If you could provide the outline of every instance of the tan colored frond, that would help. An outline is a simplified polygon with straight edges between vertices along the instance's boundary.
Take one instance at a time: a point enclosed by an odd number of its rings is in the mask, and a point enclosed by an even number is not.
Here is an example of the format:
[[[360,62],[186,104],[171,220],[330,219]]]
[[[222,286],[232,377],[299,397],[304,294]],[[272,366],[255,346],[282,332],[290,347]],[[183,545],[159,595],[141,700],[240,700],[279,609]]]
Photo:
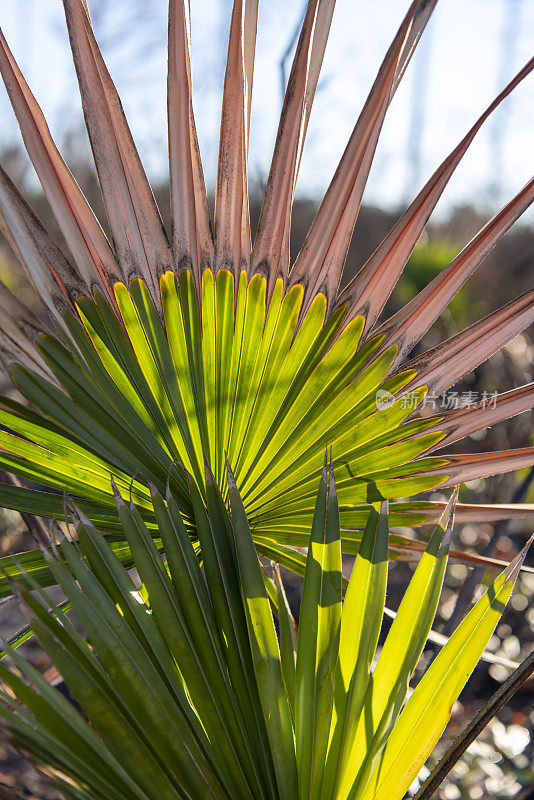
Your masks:
[[[449,552],[449,563],[453,563],[490,568],[501,570],[509,566],[509,562],[494,558],[473,553],[465,552],[452,549]],[[416,540],[397,545],[393,545],[391,549],[396,553],[397,560],[412,562],[419,560],[425,551],[428,542]],[[429,635],[429,640],[443,645],[449,638],[431,631],[431,635]],[[534,574],[534,568],[522,566],[521,571],[525,573]],[[483,660],[492,661],[492,655],[489,651],[483,656]],[[385,614],[394,618],[394,613],[385,609]]]
[[[285,283],[288,274],[290,257],[289,244],[292,205],[305,136],[321,68],[331,23],[334,6],[334,0],[309,0],[285,94],[277,136],[253,251],[252,261],[253,271],[263,273],[268,279],[268,296],[270,297],[277,277],[282,277]]]
[[[444,413],[439,422],[427,431],[442,431],[448,435],[428,451],[432,452],[463,438],[475,432],[492,426],[500,422],[522,413],[534,407],[534,382],[495,396],[490,395],[469,407],[458,408]]]
[[[27,151],[64,236],[78,270],[88,289],[98,288],[113,299],[112,282],[122,279],[108,242],[96,218],[54,143],[41,110],[22,75],[11,53],[3,36],[0,31],[0,69],[8,94],[19,124]]]
[[[0,229],[7,242],[34,285],[38,295],[53,314],[60,317],[60,312],[67,306],[72,308],[72,302],[78,295],[86,293],[87,288],[58,248],[2,168],[0,166]]]
[[[534,200],[534,177],[526,185],[500,212],[496,214],[464,248],[456,258],[431,282],[398,312],[373,331],[373,335],[385,335],[388,347],[395,344],[399,347],[393,364],[400,364],[419,341],[496,244]]]
[[[290,278],[291,285],[302,283],[306,289],[302,310],[304,315],[316,294],[322,292],[326,295],[330,309],[335,300],[350,242],[385,115],[391,99],[393,87],[405,68],[413,49],[414,40],[409,33],[416,27],[419,33],[428,20],[428,15],[419,13],[421,6],[420,0],[414,0],[397,33],[380,69],[377,77],[351,136],[335,174],[310,229],[292,270]]]
[[[458,503],[456,507],[455,516],[456,522],[466,523],[471,522],[495,522],[508,519],[520,519],[534,517],[534,504],[466,504]],[[416,503],[409,503],[410,514],[419,515],[430,522],[438,520],[446,507],[446,502],[431,501],[433,502],[423,502],[420,509],[416,508]],[[395,527],[395,513],[404,513],[404,503],[390,503],[390,509],[392,524]]]
[[[345,325],[356,316],[363,314],[366,319],[366,332],[372,330],[386,302],[399,278],[437,203],[455,170],[478,132],[491,114],[512,91],[534,68],[533,58],[516,75],[488,107],[457,146],[443,161],[405,212],[357,274],[340,294],[336,302],[337,306],[346,305],[348,309]]]
[[[189,27],[189,3],[184,0],[171,0],[169,7],[168,80],[168,125],[173,261],[175,269],[191,266],[197,287],[200,287],[200,276],[203,270],[213,264],[213,247],[206,192],[192,105]]]
[[[33,370],[39,375],[56,384],[57,382],[35,346],[35,338],[41,334],[49,331],[48,327],[41,322],[23,303],[19,301],[7,287],[0,280],[0,360],[5,371],[7,372],[11,363],[21,364],[26,367]]]
[[[171,254],[158,210],[122,109],[118,94],[103,60],[81,0],[63,0],[72,51],[78,78],[83,110],[118,260],[124,280],[128,281],[134,277],[142,277],[151,289],[155,300],[159,302],[158,278],[171,264]]]
[[[424,30],[437,4],[437,0],[420,0],[415,11],[412,24],[408,33],[397,67],[391,93],[391,99],[395,93]]]
[[[427,385],[431,393],[440,394],[451,386],[464,375],[486,360],[509,341],[534,322],[534,289],[525,293],[496,311],[450,338],[434,348],[403,364],[402,369],[414,369],[418,372],[412,384],[419,386]]]
[[[258,6],[257,0],[235,0],[232,12],[222,107],[217,178],[214,233],[215,237],[215,269],[228,268],[237,280],[242,268],[247,269],[250,263],[251,241],[248,198],[247,169],[249,125]]]
[[[430,469],[428,474],[439,475],[447,475],[447,479],[440,486],[440,490],[444,488],[475,480],[481,479],[534,465],[534,446],[512,450],[498,451],[487,453],[463,454],[447,456],[449,463],[445,466]]]

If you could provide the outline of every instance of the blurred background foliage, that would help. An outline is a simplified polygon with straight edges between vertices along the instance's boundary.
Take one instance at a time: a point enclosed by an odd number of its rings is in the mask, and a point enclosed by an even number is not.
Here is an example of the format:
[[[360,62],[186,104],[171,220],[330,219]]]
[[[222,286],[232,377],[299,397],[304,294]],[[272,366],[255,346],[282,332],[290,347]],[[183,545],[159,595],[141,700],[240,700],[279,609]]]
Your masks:
[[[485,147],[491,158],[469,162],[463,178],[420,240],[384,314],[392,313],[414,296],[448,264],[474,234],[528,176],[528,168],[504,180],[501,170],[517,156],[516,126],[524,122],[524,107],[504,105],[488,135]],[[126,104],[139,109],[132,125],[135,136],[139,127],[142,156],[165,152],[165,128],[156,129],[146,109],[155,81],[164,81],[164,0],[148,4],[134,0],[94,0],[90,3],[97,33]],[[534,686],[531,680],[470,748],[438,795],[447,800],[485,800],[509,797],[525,800],[534,797]],[[425,350],[531,287],[534,259],[534,221],[531,213],[505,236],[421,342],[417,350]],[[495,9],[494,41],[484,44],[496,83],[487,98],[514,72],[534,16],[520,0],[471,0],[460,5],[455,0],[449,5],[465,9],[467,22],[474,11],[488,21],[490,7]],[[432,51],[430,45],[408,75],[408,89],[398,105],[407,122],[407,144],[401,156],[416,190],[439,162],[434,158],[427,167],[427,157],[435,150],[425,97],[431,106],[431,90],[422,79]],[[534,333],[527,330],[454,388],[461,395],[500,392],[532,381],[534,366]],[[347,260],[344,282],[350,280],[399,217],[407,193],[385,191],[385,203],[378,203],[377,183],[386,173],[380,167],[396,156],[385,149],[369,205],[363,206]],[[76,89],[72,82],[71,95],[56,103],[55,137],[74,174],[105,227],[105,216],[85,134],[78,115],[69,110]],[[525,574],[490,644],[491,652],[519,662],[534,649],[534,575]],[[45,226],[64,247],[61,236],[21,147],[13,118],[4,114],[0,127],[0,162],[23,191]],[[534,527],[534,518],[507,524],[457,525],[452,545],[510,561]],[[450,564],[435,629],[448,635],[492,576],[492,570],[474,572],[461,564]],[[507,667],[482,662],[456,705],[450,726],[440,746],[443,750],[508,675]],[[533,471],[526,470],[470,483],[461,489],[461,502],[507,503],[517,501],[534,503]],[[532,410],[462,442],[457,451],[491,451],[533,444],[533,414]],[[54,798],[56,793],[18,756],[0,742],[0,797],[12,787],[27,797]],[[209,40],[200,38],[195,82],[203,113],[198,120],[199,129],[217,130],[219,106],[210,99],[219,60],[224,62],[224,51],[209,51]],[[4,241],[0,237],[0,278],[26,303],[38,311],[38,301]],[[299,249],[319,202],[309,179],[295,201],[291,238],[293,253]],[[28,547],[30,538],[18,513],[0,510],[0,555]],[[40,40],[39,53],[26,53],[39,87],[39,55],[65,45],[57,31],[62,17],[56,15]],[[399,562],[391,566],[388,605],[394,609],[414,565]],[[256,226],[265,178],[260,162],[253,162],[252,225]],[[0,634],[10,635],[24,622],[17,609],[11,604],[0,606]],[[168,184],[156,168],[153,189],[166,226],[169,222]],[[280,37],[273,57],[281,75],[294,45],[289,24],[285,43]],[[58,678],[35,641],[25,647],[35,664],[53,680]],[[231,3],[209,0],[222,33]],[[463,133],[485,100],[476,96],[459,130]],[[323,156],[316,142],[322,130],[312,128],[309,145],[312,161]],[[329,61],[325,78],[319,88],[319,102],[329,104]],[[471,193],[470,174],[474,166],[486,191]],[[354,93],[358,96],[370,85],[366,71],[361,72]],[[442,156],[456,143],[445,130],[440,144]],[[27,14],[38,7],[30,0],[22,0],[18,7]],[[429,35],[439,44],[440,22],[439,14]],[[363,21],[373,13],[368,2],[358,11]],[[302,4],[294,1],[291,14],[298,20]],[[9,22],[13,3],[7,0],[4,8]],[[296,606],[299,586],[293,585],[292,602]],[[275,87],[264,103],[277,99]],[[430,647],[420,666],[433,657]],[[40,12],[52,6],[44,0]],[[526,564],[534,568],[532,554]],[[378,55],[385,48],[377,42]],[[139,97],[139,85],[147,95]],[[0,391],[13,391],[5,384]]]

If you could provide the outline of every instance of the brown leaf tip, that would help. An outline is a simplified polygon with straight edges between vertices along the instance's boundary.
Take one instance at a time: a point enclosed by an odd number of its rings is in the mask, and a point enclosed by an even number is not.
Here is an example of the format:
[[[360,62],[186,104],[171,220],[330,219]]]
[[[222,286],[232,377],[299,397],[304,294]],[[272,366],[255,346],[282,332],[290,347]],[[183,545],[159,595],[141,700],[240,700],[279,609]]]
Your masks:
[[[67,507],[71,515],[72,521],[76,530],[82,525],[86,527],[94,527],[89,519],[79,506],[70,499],[67,503]]]
[[[226,465],[227,475],[229,490],[233,491],[238,492],[236,481],[233,473],[226,453],[225,454],[225,461]]]
[[[125,503],[118,489],[113,476],[110,476],[110,482],[117,508],[121,507],[125,507]]]
[[[207,456],[205,451],[203,455],[204,463],[204,467],[205,479],[206,485],[214,486],[216,482]]]
[[[531,536],[523,548],[504,571],[505,580],[515,582],[520,572],[527,554],[534,540],[534,534]]]
[[[440,523],[445,529],[440,550],[447,548],[449,548],[454,526],[455,514],[455,510],[459,494],[459,486],[455,486],[445,509]]]
[[[333,463],[332,452],[332,448],[330,448],[329,459],[329,469],[328,490],[328,494],[329,500],[335,499],[336,495],[336,490],[335,477]]]
[[[147,485],[150,492],[151,498],[153,503],[158,499],[160,498],[160,494],[156,486],[153,482],[148,479],[147,480]]]

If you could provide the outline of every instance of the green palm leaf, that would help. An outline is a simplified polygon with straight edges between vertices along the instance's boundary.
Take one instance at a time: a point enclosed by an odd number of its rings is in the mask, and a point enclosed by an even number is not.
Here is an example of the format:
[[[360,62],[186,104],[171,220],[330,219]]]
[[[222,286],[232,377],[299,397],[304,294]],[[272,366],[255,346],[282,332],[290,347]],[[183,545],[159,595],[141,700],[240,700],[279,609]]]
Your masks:
[[[76,527],[76,541],[64,539],[45,553],[49,567],[67,600],[55,605],[30,574],[25,577],[35,595],[16,583],[11,585],[30,620],[30,625],[86,715],[87,720],[16,651],[5,645],[12,667],[0,662],[0,713],[15,743],[52,772],[67,797],[143,797],[290,798],[390,797],[399,800],[439,736],[465,680],[477,662],[508,599],[526,551],[499,578],[456,631],[408,700],[409,680],[430,631],[445,568],[454,496],[409,586],[375,668],[371,668],[384,608],[388,539],[387,507],[371,514],[342,606],[341,544],[335,485],[331,466],[320,482],[307,558],[289,549],[298,559],[295,569],[304,573],[296,667],[291,631],[276,633],[267,591],[242,500],[229,472],[231,517],[209,471],[206,477],[207,507],[192,484],[195,520],[205,563],[205,580],[183,520],[171,494],[166,503],[152,486],[153,510],[161,533],[165,562],[134,504],[127,506],[114,488],[118,514],[142,588],[142,593],[105,539],[78,508],[69,508]],[[284,618],[283,588],[278,577],[278,613]],[[358,746],[362,718],[365,742]],[[292,625],[286,608],[285,626]],[[296,709],[291,713],[293,689]]]

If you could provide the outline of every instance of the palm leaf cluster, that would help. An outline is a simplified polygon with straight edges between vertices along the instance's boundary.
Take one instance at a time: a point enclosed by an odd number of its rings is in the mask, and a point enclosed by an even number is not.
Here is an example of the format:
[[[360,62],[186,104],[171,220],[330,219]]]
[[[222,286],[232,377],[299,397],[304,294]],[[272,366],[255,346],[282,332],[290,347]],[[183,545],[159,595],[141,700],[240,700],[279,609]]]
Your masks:
[[[0,595],[18,595],[31,618],[28,628],[6,646],[15,668],[1,666],[3,713],[16,742],[50,770],[71,797],[370,798],[402,797],[446,723],[453,702],[484,649],[522,561],[505,571],[450,640],[403,709],[409,681],[432,625],[449,545],[451,506],[418,498],[422,493],[534,464],[534,448],[451,456],[446,446],[533,406],[534,383],[503,392],[489,408],[484,402],[428,418],[420,409],[426,393],[441,394],[534,321],[534,289],[428,351],[411,358],[413,349],[489,251],[534,200],[534,180],[530,180],[435,279],[395,315],[383,321],[382,311],[443,190],[486,119],[534,67],[533,59],[516,75],[446,158],[350,284],[339,290],[345,261],[384,117],[436,2],[414,0],[398,30],[299,254],[291,264],[289,241],[292,205],[305,136],[331,22],[334,0],[309,0],[289,78],[257,232],[250,234],[247,161],[258,0],[234,0],[224,86],[214,218],[210,219],[192,106],[188,4],[170,0],[168,96],[172,236],[168,239],[114,86],[95,41],[86,0],[63,0],[87,127],[111,233],[109,241],[56,147],[34,96],[0,34],[0,69],[28,152],[69,250],[61,252],[4,171],[0,170],[0,228],[42,301],[44,314],[34,315],[0,283],[0,359],[20,397],[0,397],[0,505],[21,511],[41,547],[1,561]],[[384,603],[388,554],[421,560],[382,653],[371,675]],[[90,721],[90,725],[11,648],[36,632]],[[257,554],[305,576],[295,664],[293,629],[282,589],[261,572]],[[533,507],[456,505],[456,519],[478,521],[528,516]],[[445,515],[429,545],[388,530],[438,521]],[[341,551],[357,556],[342,615]],[[76,535],[58,544],[54,520],[75,524]],[[67,598],[56,607],[44,590],[58,583]],[[85,631],[83,638],[66,612],[72,608]],[[333,448],[328,478],[323,465],[325,448]],[[128,571],[133,565],[142,579],[139,592]],[[269,606],[279,614],[279,646]]]
[[[2,361],[28,405],[1,398],[0,466],[10,478],[0,489],[2,505],[46,518],[62,515],[64,491],[82,503],[92,522],[110,532],[118,529],[109,476],[124,488],[128,483],[149,527],[155,524],[146,480],[163,492],[168,479],[186,520],[191,518],[190,494],[177,465],[184,466],[202,490],[206,458],[225,497],[224,453],[228,454],[259,548],[270,556],[279,544],[300,545],[306,542],[325,445],[333,446],[345,550],[355,552],[372,502],[405,498],[534,463],[534,449],[447,456],[444,446],[532,406],[533,384],[506,391],[489,409],[484,402],[424,419],[416,410],[428,390],[439,395],[534,320],[532,290],[423,355],[407,360],[412,349],[491,248],[534,199],[533,180],[497,214],[436,279],[394,316],[380,324],[379,315],[447,182],[485,119],[532,69],[532,60],[520,71],[437,170],[352,282],[338,293],[343,265],[384,116],[435,3],[413,2],[391,46],[299,255],[290,270],[289,239],[291,208],[303,142],[335,3],[326,1],[309,3],[290,75],[258,229],[251,245],[246,176],[257,2],[236,3],[232,15],[224,91],[214,225],[212,234],[192,109],[187,8],[171,1],[169,21],[169,134],[172,240],[169,244],[113,84],[94,38],[87,9],[81,0],[64,1],[85,116],[113,240],[110,244],[53,142],[41,112],[4,39],[0,39],[0,68],[29,153],[71,253],[66,260],[3,171],[0,176],[1,228],[49,311],[51,324],[39,320],[2,286]],[[391,502],[390,514],[396,525],[417,525],[439,517],[444,504]],[[490,519],[530,513],[530,507],[458,507],[458,519]],[[22,556],[22,562],[45,582],[51,577],[39,551]],[[391,543],[414,549],[408,540],[393,538]],[[377,408],[377,396],[394,400]],[[28,479],[48,489],[28,488]]]
[[[127,505],[113,484],[118,513],[142,586],[140,591],[101,533],[77,507],[71,507],[75,535],[65,538],[46,555],[51,570],[85,632],[85,636],[28,574],[29,589],[13,584],[34,632],[66,680],[84,716],[15,650],[7,648],[14,666],[1,666],[0,714],[15,744],[51,775],[68,798],[229,798],[288,798],[356,798],[364,800],[401,800],[444,728],[453,705],[493,631],[511,593],[525,551],[495,580],[448,641],[405,704],[409,682],[429,634],[442,586],[452,529],[455,496],[450,502],[414,574],[372,671],[384,609],[388,563],[388,521],[386,503],[370,512],[348,586],[343,578],[338,504],[332,467],[325,464],[317,497],[307,557],[294,553],[304,577],[298,640],[278,569],[273,583],[260,566],[246,513],[233,476],[229,471],[231,517],[211,472],[207,474],[205,500],[191,477],[190,488],[197,533],[203,553],[203,571],[177,504],[169,490],[166,501],[151,484],[153,509],[167,562],[162,563],[157,545],[134,503]],[[280,646],[270,606],[278,613]]]

